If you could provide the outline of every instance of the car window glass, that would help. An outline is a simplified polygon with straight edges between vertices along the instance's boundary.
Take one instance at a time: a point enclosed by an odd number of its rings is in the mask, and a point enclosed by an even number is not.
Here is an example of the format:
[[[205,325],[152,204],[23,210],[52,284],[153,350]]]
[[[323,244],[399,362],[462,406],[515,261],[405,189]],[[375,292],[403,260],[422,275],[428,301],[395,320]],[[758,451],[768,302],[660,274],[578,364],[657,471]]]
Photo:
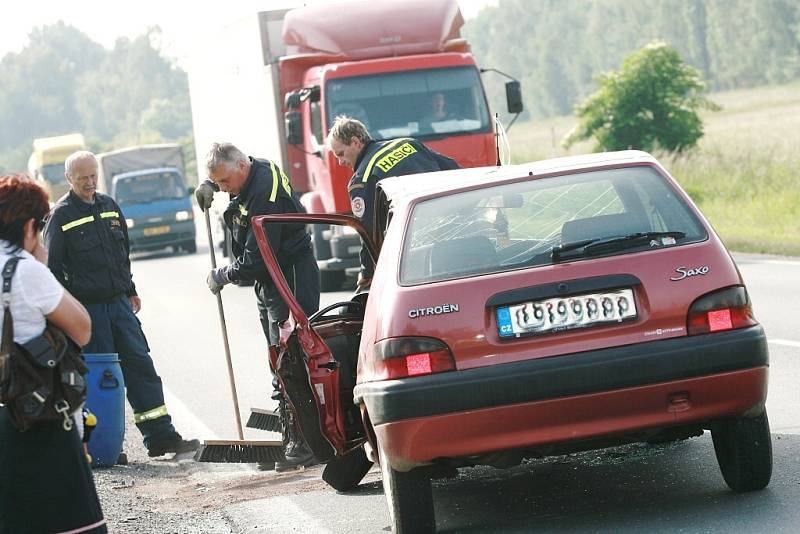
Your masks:
[[[413,207],[401,257],[400,276],[402,284],[416,284],[528,267],[552,263],[552,248],[557,245],[584,240],[612,238],[640,232],[683,232],[686,237],[665,243],[677,245],[706,238],[705,231],[690,210],[662,176],[649,167],[629,168],[535,179],[511,184],[493,186],[427,200]],[[642,247],[631,247],[610,254],[623,254],[638,251]]]

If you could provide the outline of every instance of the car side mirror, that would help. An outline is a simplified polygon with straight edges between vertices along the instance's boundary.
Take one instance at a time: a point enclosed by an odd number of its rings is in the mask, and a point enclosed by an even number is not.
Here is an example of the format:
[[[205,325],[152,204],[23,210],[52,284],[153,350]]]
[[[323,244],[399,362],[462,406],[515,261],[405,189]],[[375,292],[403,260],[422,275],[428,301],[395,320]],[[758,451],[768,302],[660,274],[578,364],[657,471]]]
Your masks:
[[[196,188],[192,186],[189,186],[187,189],[187,196],[190,196],[194,194]]]
[[[519,81],[510,81],[505,84],[505,86],[507,105],[507,109],[509,113],[517,114],[523,112],[523,105],[521,93],[521,86]]]
[[[298,111],[287,111],[285,114],[285,124],[286,138],[289,145],[301,145],[303,141],[301,122],[301,113]]]

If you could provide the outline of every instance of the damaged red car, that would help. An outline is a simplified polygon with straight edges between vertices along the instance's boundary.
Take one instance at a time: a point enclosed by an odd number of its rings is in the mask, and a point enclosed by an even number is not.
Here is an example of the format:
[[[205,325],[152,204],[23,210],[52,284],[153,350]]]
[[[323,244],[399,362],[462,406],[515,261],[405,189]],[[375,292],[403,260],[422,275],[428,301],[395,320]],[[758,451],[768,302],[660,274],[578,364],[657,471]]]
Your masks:
[[[427,532],[436,529],[430,479],[461,467],[479,465],[512,466],[525,459],[627,444],[689,438],[710,430],[720,470],[732,491],[750,491],[766,487],[772,474],[771,440],[766,410],[768,355],[765,333],[754,317],[745,283],[725,246],[686,193],[653,157],[643,152],[629,151],[557,159],[504,167],[468,169],[386,179],[377,185],[375,235],[367,235],[359,222],[351,216],[297,214],[254,218],[260,250],[291,312],[278,346],[271,348],[273,363],[307,443],[326,466],[323,478],[340,491],[356,487],[373,462],[380,462],[393,528],[398,532]],[[377,263],[370,290],[306,317],[291,295],[264,234],[263,225],[289,223],[345,225],[359,232]]]

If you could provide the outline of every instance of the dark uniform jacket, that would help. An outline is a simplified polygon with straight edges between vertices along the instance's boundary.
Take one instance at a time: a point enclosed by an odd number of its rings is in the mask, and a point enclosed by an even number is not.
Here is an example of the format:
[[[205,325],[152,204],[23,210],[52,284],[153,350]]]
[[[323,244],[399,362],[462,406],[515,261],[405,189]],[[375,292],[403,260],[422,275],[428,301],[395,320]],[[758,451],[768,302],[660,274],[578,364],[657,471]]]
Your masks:
[[[232,237],[232,249],[235,260],[227,269],[226,273],[231,281],[257,280],[263,283],[271,283],[254,235],[250,223],[252,216],[304,212],[303,208],[292,191],[288,178],[278,165],[268,160],[250,158],[251,164],[250,172],[242,189],[238,195],[232,198],[223,215],[226,225],[230,229]],[[266,224],[266,233],[271,247],[281,265],[288,265],[299,252],[311,249],[311,239],[304,224]]]
[[[374,199],[377,182],[387,177],[408,175],[418,173],[460,168],[456,161],[429,148],[421,142],[412,138],[400,138],[386,141],[371,141],[367,143],[356,161],[355,171],[349,182],[348,188],[353,214],[361,220],[370,235],[373,235],[374,217]],[[361,255],[363,276],[371,277],[371,261],[363,248]]]
[[[45,244],[48,250],[48,266],[62,285],[80,301],[86,303],[96,303],[109,302],[124,295],[132,296],[137,294],[131,275],[129,252],[129,242],[126,221],[121,209],[111,197],[101,193],[95,193],[95,203],[86,203],[71,191],[59,199],[50,212],[44,231]]]

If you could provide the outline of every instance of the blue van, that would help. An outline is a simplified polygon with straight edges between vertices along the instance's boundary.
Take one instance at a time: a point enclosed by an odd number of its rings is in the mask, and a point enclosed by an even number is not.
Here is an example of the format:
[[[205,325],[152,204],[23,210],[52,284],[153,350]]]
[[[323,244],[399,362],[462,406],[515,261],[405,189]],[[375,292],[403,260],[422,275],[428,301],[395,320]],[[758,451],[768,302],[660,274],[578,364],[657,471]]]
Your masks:
[[[191,197],[191,189],[187,188],[183,177],[177,168],[163,167],[123,173],[114,176],[111,195],[121,207],[126,219],[130,242],[131,251],[152,250],[172,246],[176,251],[181,250],[191,253],[196,253],[196,232]]]
[[[171,247],[176,251],[196,252],[196,234],[191,195],[194,189],[186,185],[184,160],[181,146],[177,144],[153,144],[129,147],[97,155],[98,165],[98,189],[114,198],[120,206],[127,222],[131,251],[153,250]]]

